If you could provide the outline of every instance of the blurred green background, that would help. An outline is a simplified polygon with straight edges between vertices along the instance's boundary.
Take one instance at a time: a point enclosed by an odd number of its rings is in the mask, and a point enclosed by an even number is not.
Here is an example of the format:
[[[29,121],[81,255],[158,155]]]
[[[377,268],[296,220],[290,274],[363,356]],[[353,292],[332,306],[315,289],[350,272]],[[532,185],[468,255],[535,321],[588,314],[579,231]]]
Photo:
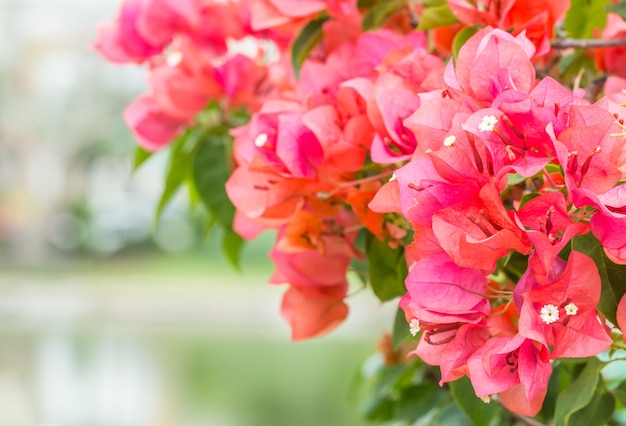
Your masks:
[[[368,293],[356,291],[350,296],[351,314],[347,322],[328,337],[295,343],[289,340],[289,329],[278,314],[283,287],[265,284],[273,269],[266,256],[273,237],[267,234],[244,250],[241,273],[233,270],[219,252],[216,235],[204,236],[203,214],[189,207],[184,193],[167,209],[157,227],[152,228],[152,217],[161,190],[165,156],[156,154],[135,174],[131,169],[134,143],[120,116],[125,105],[146,88],[144,70],[108,64],[89,48],[95,38],[97,23],[114,18],[118,0],[1,0],[0,9],[0,426],[203,426],[362,425],[350,385],[360,365],[375,349],[381,334],[392,325],[394,306],[382,306]]]

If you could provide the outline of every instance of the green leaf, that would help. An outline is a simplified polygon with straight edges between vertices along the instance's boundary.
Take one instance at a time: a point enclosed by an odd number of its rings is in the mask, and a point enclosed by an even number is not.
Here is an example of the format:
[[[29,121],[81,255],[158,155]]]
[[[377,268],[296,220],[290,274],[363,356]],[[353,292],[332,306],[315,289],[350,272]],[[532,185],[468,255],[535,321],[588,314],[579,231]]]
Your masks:
[[[623,405],[621,406],[626,406],[626,382],[622,382],[618,387],[613,390],[614,395],[618,401]]]
[[[244,240],[241,236],[231,229],[226,230],[226,231],[222,241],[222,247],[223,251],[231,265],[238,270],[240,269],[240,265],[239,261],[242,248],[244,244]]]
[[[576,38],[594,38],[596,31],[601,31],[606,24],[607,13],[606,6],[610,4],[612,0],[570,0],[570,7],[565,18],[565,29],[569,37]]]
[[[153,153],[144,149],[141,147],[137,145],[135,149],[134,155],[133,166],[133,170],[136,171],[147,159],[151,157]]]
[[[419,20],[418,30],[430,30],[459,22],[456,16],[451,11],[447,2],[439,5],[427,8],[420,17]]]
[[[198,137],[197,130],[189,130],[174,141],[170,147],[168,164],[166,174],[165,185],[155,212],[154,223],[156,225],[163,211],[178,191],[182,184],[187,180],[192,164],[195,147]]]
[[[452,43],[452,47],[453,57],[455,61],[461,49],[465,42],[471,38],[475,34],[479,31],[479,27],[475,26],[467,26],[459,31],[455,36]]]
[[[582,409],[572,414],[569,421],[568,426],[578,426],[601,425],[605,425],[607,421],[611,418],[615,409],[615,405],[616,401],[614,396],[610,393],[600,388],[596,388],[592,398],[588,405]]]
[[[292,56],[292,64],[296,78],[298,78],[302,64],[309,55],[313,48],[321,42],[323,37],[322,28],[325,21],[328,20],[328,16],[323,16],[316,19],[311,20],[301,31],[296,38],[292,46],[291,52]]]
[[[406,0],[380,0],[366,12],[363,18],[362,25],[362,30],[367,31],[380,28],[396,13],[400,11],[406,4]]]
[[[392,344],[393,348],[397,350],[400,344],[404,341],[413,338],[412,334],[411,336],[409,325],[407,323],[403,310],[400,308],[398,308],[395,315],[393,328],[392,335]]]
[[[209,134],[200,141],[197,151],[193,159],[193,180],[198,193],[206,208],[224,228],[231,229],[235,210],[226,193],[225,184],[231,173],[231,165],[230,148],[231,140],[229,135],[218,130]]]
[[[408,420],[413,421],[421,418],[429,412],[447,396],[440,388],[436,387],[431,383],[423,383],[419,385],[410,387],[406,389],[401,393],[394,418],[394,420]]]
[[[402,295],[406,292],[404,281],[408,272],[404,255],[404,248],[401,246],[395,249],[391,248],[387,242],[378,240],[376,237],[369,233],[368,234],[366,251],[368,260],[368,268],[370,283],[375,294],[382,301],[387,301]]]
[[[472,421],[476,426],[487,426],[494,423],[495,420],[502,415],[503,411],[501,407],[495,403],[485,403],[476,396],[470,380],[466,377],[460,379],[449,383],[453,398],[464,412]]]
[[[626,266],[615,264],[606,256],[600,243],[591,233],[584,235],[578,236],[572,240],[572,249],[586,254],[592,258],[596,264],[598,268],[602,282],[602,289],[598,309],[606,318],[614,324],[616,324],[616,314],[617,306],[623,295],[626,294]]]
[[[600,371],[604,365],[596,357],[589,358],[585,367],[581,373],[558,397],[556,402],[555,417],[555,426],[572,426],[578,417],[572,418],[575,413],[583,409],[592,403],[597,389],[600,384]],[[599,424],[594,422],[586,424]]]
[[[606,6],[605,7],[606,11],[613,12],[619,15],[622,19],[626,20],[626,0],[622,0],[621,2],[614,4],[610,4]]]

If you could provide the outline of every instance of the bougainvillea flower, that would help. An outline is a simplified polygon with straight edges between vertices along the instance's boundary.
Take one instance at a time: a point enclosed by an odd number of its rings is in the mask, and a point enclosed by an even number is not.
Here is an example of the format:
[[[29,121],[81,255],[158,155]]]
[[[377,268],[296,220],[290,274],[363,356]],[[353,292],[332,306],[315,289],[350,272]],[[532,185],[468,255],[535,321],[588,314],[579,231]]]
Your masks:
[[[509,31],[515,36],[524,30],[527,36],[533,43],[537,50],[536,56],[548,53],[550,49],[549,42],[553,35],[553,30],[555,23],[561,20],[569,7],[569,0],[560,0],[547,3],[540,0],[510,0],[503,2],[482,1],[472,2],[465,0],[448,0],[450,9],[459,20],[466,25],[488,25]]]
[[[349,310],[343,299],[346,293],[346,285],[316,289],[291,285],[284,295],[281,307],[281,316],[291,325],[291,338],[296,341],[322,335],[331,331],[344,321],[348,314]]]
[[[433,215],[432,222],[433,231],[442,248],[450,255],[456,264],[470,268],[477,268],[490,272],[494,270],[497,261],[512,249],[524,254],[530,253],[530,244],[525,234],[508,214],[501,201],[499,191],[492,185],[487,184],[481,190],[478,199],[456,204],[438,211]]]
[[[346,282],[345,274],[352,258],[348,256],[342,256],[337,253],[345,253],[345,247],[348,243],[338,238],[325,240],[325,254],[321,253],[315,249],[292,252],[280,252],[275,246],[270,253],[270,257],[275,264],[276,270],[270,279],[270,283],[281,284],[286,283],[303,287],[312,287],[335,286]]]
[[[268,224],[283,224],[298,210],[303,206],[305,193],[304,188],[309,182],[304,179],[287,178],[276,173],[257,171],[253,171],[244,165],[234,170],[225,186],[228,197],[238,210],[250,218],[259,219]]]
[[[589,231],[589,224],[574,221],[568,216],[565,198],[561,192],[547,192],[527,202],[516,214],[524,226],[528,227],[527,234],[528,238],[533,245],[534,250],[529,259],[529,265],[540,281],[544,281],[552,267],[553,262],[566,245],[574,236],[584,234]]]
[[[372,104],[368,104],[368,115],[377,133],[371,147],[371,154],[373,161],[382,164],[389,164],[403,161],[411,158],[417,144],[414,134],[404,127],[403,120],[416,111],[420,104],[419,97],[405,89],[396,88],[376,91]]]
[[[615,263],[626,264],[626,254],[623,249],[626,249],[626,185],[622,184],[611,189],[605,193],[601,194],[597,194],[589,190],[579,189],[572,190],[573,199],[576,207],[591,206],[597,209],[590,221],[591,231],[603,246],[605,252]]]
[[[411,268],[405,282],[408,291],[401,299],[400,304],[409,323],[412,319],[418,319],[421,324],[428,325],[429,329],[427,333],[429,340],[434,343],[439,341],[439,332],[448,331],[447,326],[457,324],[456,328],[464,323],[479,323],[490,313],[489,300],[484,295],[487,289],[487,279],[482,271],[475,269],[464,268],[457,265],[444,253],[434,255],[418,260]],[[438,328],[434,325],[443,326]]]
[[[488,149],[496,178],[510,172],[511,170],[525,177],[535,176],[546,164],[550,162],[551,158],[538,152],[534,145],[527,145],[522,129],[516,127],[511,121],[501,110],[493,108],[488,108],[477,111],[468,118],[463,125],[464,130],[474,135],[474,139],[480,139]],[[495,124],[485,127],[487,120],[493,120]],[[546,134],[545,138],[549,143],[550,137]]]
[[[181,132],[185,125],[190,124],[190,120],[177,114],[175,115],[165,111],[158,106],[153,98],[147,95],[143,95],[132,102],[124,111],[124,118],[128,126],[132,131],[139,145],[143,148],[149,151],[155,151],[167,145]]]
[[[607,98],[609,98],[613,102],[617,104],[626,104],[626,78],[622,77],[610,76],[606,79],[604,86],[604,92]]]
[[[447,343],[441,344],[436,344],[428,343],[424,338],[428,331],[425,331],[416,349],[410,353],[418,356],[425,362],[431,365],[436,365],[440,367],[441,375],[440,385],[452,381],[469,374],[467,363],[468,358],[488,340],[489,336],[489,332],[486,324],[463,324],[457,328],[441,333],[444,339],[451,338]]]
[[[601,286],[601,279],[596,265],[592,259],[583,253],[572,251],[565,271],[557,280],[534,288],[524,294],[519,321],[519,333],[527,338],[532,339],[552,348],[552,358],[571,357],[575,358],[592,356],[604,351],[611,345],[612,341],[603,326],[598,320],[597,307],[600,298]]]
[[[549,352],[547,347],[518,334],[512,337],[498,336],[491,338],[472,355],[468,358],[468,366],[473,387],[478,397],[485,397],[495,394],[499,394],[503,404],[510,410],[525,415],[533,416],[539,412],[543,404],[547,390],[549,378],[552,372],[552,366],[549,361]]]
[[[98,39],[94,45],[94,48],[110,61],[121,63],[142,63],[147,59],[162,52],[166,43],[154,43],[144,34],[142,34],[138,28],[138,20],[144,11],[145,3],[141,0],[127,0],[122,3],[117,19],[110,23],[103,25],[99,28],[99,32]]]
[[[622,177],[621,167],[624,160],[623,152],[626,141],[626,136],[614,136],[623,133],[623,129],[618,125],[615,116],[605,109],[598,106],[581,106],[573,105],[569,111],[569,127],[553,140],[558,159],[564,170],[566,184],[569,191],[578,188],[588,189],[596,193],[605,192],[617,184]]]
[[[488,104],[497,96],[504,91],[512,89],[522,93],[529,93],[535,83],[535,70],[530,60],[536,49],[523,33],[515,37],[502,30],[486,27],[478,32],[467,41],[460,50],[456,63],[456,77],[457,83],[446,80],[446,83],[452,83],[452,87],[458,85],[464,92],[481,102]]]

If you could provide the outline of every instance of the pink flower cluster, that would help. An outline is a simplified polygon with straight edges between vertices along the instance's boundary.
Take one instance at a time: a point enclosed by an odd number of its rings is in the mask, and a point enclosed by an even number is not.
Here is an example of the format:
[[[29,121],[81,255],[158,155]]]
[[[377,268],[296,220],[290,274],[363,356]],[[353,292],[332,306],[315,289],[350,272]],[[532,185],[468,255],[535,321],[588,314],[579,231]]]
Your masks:
[[[210,100],[220,102],[223,111],[244,104],[252,114],[248,124],[232,130],[235,167],[225,189],[236,210],[234,229],[248,240],[267,229],[275,229],[277,238],[270,256],[277,268],[270,282],[289,285],[280,308],[296,340],[319,335],[337,327],[348,315],[346,274],[354,260],[365,256],[356,239],[363,230],[396,249],[409,242],[405,254],[409,271],[400,303],[412,334],[420,339],[413,353],[441,369],[441,384],[468,375],[478,396],[487,399],[496,393],[509,410],[533,416],[542,408],[554,359],[593,356],[609,348],[611,327],[597,311],[602,285],[598,267],[587,254],[568,249],[573,238],[591,232],[612,262],[626,266],[626,109],[614,102],[622,102],[620,80],[608,80],[609,96],[592,104],[583,98],[583,89],[570,90],[549,76],[539,80],[532,61],[548,52],[552,29],[568,7],[568,2],[507,1],[499,2],[448,0],[449,9],[464,24],[487,24],[464,44],[456,58],[447,62],[429,52],[427,36],[424,32],[399,30],[403,22],[375,31],[361,32],[362,17],[355,0],[125,0],[116,21],[102,28],[96,48],[114,62],[146,64],[150,70],[150,93],[138,98],[124,113],[141,146],[151,151],[164,146],[194,121]],[[287,66],[289,34],[322,11],[327,20],[322,27],[324,41],[305,59],[297,81]],[[236,55],[231,43],[249,37],[255,41],[256,53],[251,56]],[[510,259],[523,259],[518,281],[504,274]],[[626,325],[626,301],[621,302],[617,314],[618,326]],[[616,22],[607,31],[622,31]],[[280,57],[268,60],[273,48]]]
[[[624,174],[625,166],[623,118],[626,110],[605,98],[592,105],[582,99],[582,90],[570,91],[549,77],[537,82],[531,60],[536,50],[523,33],[517,36],[488,27],[480,31],[463,46],[454,64],[448,62],[438,90],[422,95],[421,105],[402,122],[418,142],[409,162],[394,173],[394,179],[381,189],[369,206],[378,212],[401,211],[414,231],[414,241],[407,249],[414,260],[406,280],[407,293],[400,302],[413,333],[422,332],[415,353],[428,363],[440,366],[443,383],[468,375],[479,397],[498,394],[506,407],[521,414],[534,415],[541,409],[552,367],[550,361],[561,357],[588,357],[606,350],[613,342],[597,311],[602,284],[595,262],[585,254],[573,250],[565,261],[559,255],[573,237],[592,231],[612,261],[626,265],[626,254],[623,228],[626,224]],[[512,251],[528,257],[528,267],[517,284],[495,276]],[[534,189],[517,185],[528,180]],[[397,200],[396,206],[390,209],[390,200]]]
[[[276,48],[283,49],[291,37],[261,33],[250,27],[250,6],[248,2],[207,0],[124,0],[117,17],[113,22],[101,26],[95,48],[111,62],[141,64],[148,67],[150,92],[139,97],[125,110],[124,115],[138,142],[145,150],[154,151],[167,145],[186,128],[194,124],[197,115],[212,101],[220,102],[226,110],[240,106],[245,106],[254,110],[271,89],[271,78],[284,78],[284,75],[273,75],[264,63],[267,48],[257,40],[272,36]],[[239,53],[229,45],[247,39],[253,44],[247,55]]]

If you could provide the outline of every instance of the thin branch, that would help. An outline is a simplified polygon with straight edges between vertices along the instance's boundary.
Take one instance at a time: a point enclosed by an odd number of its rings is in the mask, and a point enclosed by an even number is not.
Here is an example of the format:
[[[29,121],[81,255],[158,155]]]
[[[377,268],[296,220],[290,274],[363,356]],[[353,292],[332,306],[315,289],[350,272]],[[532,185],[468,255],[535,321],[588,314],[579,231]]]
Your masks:
[[[557,38],[551,42],[551,46],[556,49],[579,48],[600,48],[605,47],[626,46],[626,38],[612,39],[608,40],[598,39],[583,39],[561,38]]]

